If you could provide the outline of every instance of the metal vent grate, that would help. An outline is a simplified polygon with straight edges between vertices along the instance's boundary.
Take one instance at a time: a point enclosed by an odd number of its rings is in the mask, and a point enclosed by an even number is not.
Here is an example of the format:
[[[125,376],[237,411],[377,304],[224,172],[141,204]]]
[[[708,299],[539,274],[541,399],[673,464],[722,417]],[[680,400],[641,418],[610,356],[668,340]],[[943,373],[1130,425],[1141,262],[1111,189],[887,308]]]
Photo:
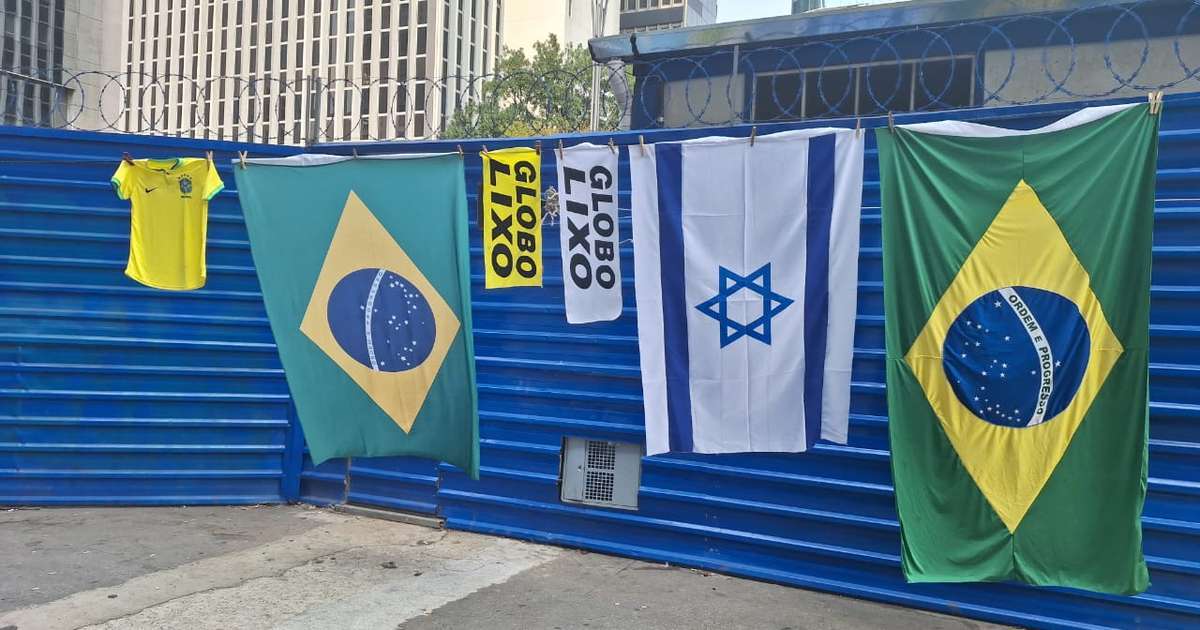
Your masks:
[[[610,442],[592,440],[588,440],[586,448],[587,458],[587,468],[590,470],[614,470],[616,457],[616,448],[614,444]]]
[[[640,445],[582,438],[566,438],[564,442],[564,453],[561,472],[561,500],[605,506],[636,509],[638,490],[640,483],[640,463],[642,452]]]
[[[613,496],[614,475],[612,472],[589,470],[586,473],[586,477],[584,489],[584,499],[590,501],[612,502]]]

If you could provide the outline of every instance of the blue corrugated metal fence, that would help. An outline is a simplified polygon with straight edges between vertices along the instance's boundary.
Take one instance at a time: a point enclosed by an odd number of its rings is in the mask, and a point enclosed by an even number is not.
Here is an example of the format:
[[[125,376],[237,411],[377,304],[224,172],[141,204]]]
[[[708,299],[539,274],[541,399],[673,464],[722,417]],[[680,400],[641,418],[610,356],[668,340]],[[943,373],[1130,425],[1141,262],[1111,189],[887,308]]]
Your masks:
[[[631,512],[560,503],[557,476],[564,435],[635,442],[644,440],[633,293],[631,244],[622,245],[626,310],[617,322],[570,327],[565,323],[557,226],[546,227],[546,289],[482,290],[479,230],[472,230],[475,332],[480,397],[482,472],[476,483],[453,467],[442,465],[435,500],[449,527],[566,545],[738,574],[793,585],[1028,626],[1063,627],[1121,626],[1172,627],[1200,624],[1200,355],[1200,196],[1200,98],[1168,98],[1163,124],[1155,234],[1151,387],[1151,479],[1145,514],[1145,547],[1154,582],[1150,592],[1133,598],[1003,584],[906,585],[899,569],[899,534],[890,473],[885,402],[878,163],[872,134],[868,140],[850,442],[845,446],[822,444],[805,455],[658,456],[644,459],[639,511]],[[1082,106],[1076,103],[901,116],[901,123],[957,117],[1024,129],[1046,124]],[[628,151],[638,151],[638,133],[564,137],[565,142],[607,142],[610,136],[623,146],[621,172],[622,237],[630,236]],[[457,142],[356,144],[359,153],[454,151]],[[750,127],[645,132],[646,143],[711,135],[749,135]],[[482,142],[464,142],[470,208],[477,208]],[[555,138],[543,138],[543,182],[555,185]],[[490,148],[530,144],[530,140],[487,140]],[[350,145],[329,145],[313,151],[349,153]],[[819,124],[801,125],[761,126],[757,133]],[[352,473],[348,489],[353,496],[360,480]],[[390,486],[371,485],[375,497]]]
[[[232,143],[7,127],[0,127],[0,504],[175,504],[276,502],[297,494],[297,464],[287,447],[291,439],[290,400],[263,307],[228,160],[245,148],[259,155],[285,155],[297,150]],[[123,275],[129,240],[129,204],[116,198],[108,181],[125,151],[137,156],[201,156],[214,149],[227,188],[211,203],[208,248],[208,285],[200,291],[175,293],[143,287]]]
[[[0,504],[272,502],[297,496],[315,503],[351,502],[442,515],[450,527],[599,550],[1027,626],[1062,627],[1182,627],[1200,622],[1200,282],[1200,97],[1171,97],[1164,113],[1156,214],[1152,326],[1150,486],[1144,521],[1153,588],[1134,598],[1000,584],[905,585],[899,571],[898,532],[889,466],[883,372],[878,173],[873,138],[868,143],[851,434],[848,446],[823,444],[805,455],[658,456],[644,459],[639,511],[631,512],[560,503],[557,471],[565,435],[640,443],[644,438],[629,244],[622,245],[626,311],[616,323],[566,326],[556,226],[546,227],[546,288],[482,291],[479,233],[472,231],[474,310],[482,437],[482,479],[474,483],[454,467],[405,458],[336,460],[315,468],[303,453],[251,262],[227,160],[240,144],[0,128]],[[120,153],[196,155],[216,148],[229,189],[214,202],[210,227],[210,286],[194,293],[167,293],[139,287],[121,275],[128,244],[128,207],[112,195],[106,183]],[[953,112],[950,116],[1025,128],[1045,124],[1079,107],[1080,103]],[[647,143],[719,134],[748,135],[750,127],[646,132]],[[359,152],[456,150],[457,142],[357,144]],[[479,186],[481,142],[463,142],[472,209]],[[638,133],[614,134],[623,148],[621,206],[629,208],[627,151],[637,151]],[[554,185],[554,138],[544,138],[544,185]],[[605,136],[565,136],[566,143],[609,141]],[[508,139],[486,141],[491,149],[531,142]],[[939,119],[946,113],[899,117],[904,122]],[[254,155],[289,153],[283,149],[254,146]],[[351,144],[314,149],[348,154]],[[50,160],[108,160],[66,166]],[[758,133],[802,126],[808,125],[760,126]],[[631,233],[627,211],[620,224],[625,238]]]

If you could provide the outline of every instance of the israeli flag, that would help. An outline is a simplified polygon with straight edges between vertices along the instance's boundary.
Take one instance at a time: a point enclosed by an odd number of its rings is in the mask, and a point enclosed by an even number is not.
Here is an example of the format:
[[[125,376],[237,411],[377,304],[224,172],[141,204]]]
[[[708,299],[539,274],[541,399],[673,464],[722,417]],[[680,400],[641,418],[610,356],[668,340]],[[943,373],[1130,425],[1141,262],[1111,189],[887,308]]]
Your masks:
[[[716,137],[630,148],[636,296],[648,453],[801,452],[819,439],[846,443],[857,288],[859,228],[864,140],[855,130],[824,128],[760,135],[756,139]]]

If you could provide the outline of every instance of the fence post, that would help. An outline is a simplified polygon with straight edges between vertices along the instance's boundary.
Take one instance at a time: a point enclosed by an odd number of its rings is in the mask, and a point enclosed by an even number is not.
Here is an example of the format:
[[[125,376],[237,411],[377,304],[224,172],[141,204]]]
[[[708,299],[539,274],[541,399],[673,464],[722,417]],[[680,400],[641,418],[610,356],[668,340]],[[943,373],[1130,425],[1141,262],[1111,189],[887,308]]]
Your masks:
[[[319,139],[319,119],[320,105],[319,101],[320,97],[319,82],[320,80],[318,71],[314,69],[311,73],[309,79],[308,120],[305,142],[305,147],[310,147],[316,143]]]
[[[740,44],[734,44],[732,54],[732,66],[730,76],[730,83],[727,89],[727,94],[733,95],[741,80],[740,65]],[[740,122],[746,122],[745,112],[748,105],[747,94],[743,93],[740,99],[740,112],[733,110],[734,105],[730,97],[731,117],[736,116]],[[711,78],[710,80],[710,92],[711,90]]]
[[[601,81],[600,66],[596,63],[592,63],[592,70],[591,100],[590,115],[590,130],[593,132],[599,131],[601,108],[600,104],[601,96]]]

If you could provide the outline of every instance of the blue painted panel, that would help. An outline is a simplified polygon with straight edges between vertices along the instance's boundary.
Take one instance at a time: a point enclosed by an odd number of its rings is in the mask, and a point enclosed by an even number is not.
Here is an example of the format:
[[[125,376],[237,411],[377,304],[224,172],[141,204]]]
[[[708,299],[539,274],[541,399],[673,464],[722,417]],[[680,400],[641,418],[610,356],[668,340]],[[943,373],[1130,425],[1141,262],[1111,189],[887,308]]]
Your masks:
[[[1145,542],[1153,587],[1138,597],[1112,597],[1061,589],[1039,589],[1007,584],[907,585],[899,570],[899,538],[890,471],[883,366],[883,333],[878,168],[873,138],[868,141],[850,442],[845,446],[822,443],[805,455],[658,456],[644,459],[639,511],[608,510],[561,503],[557,483],[562,437],[572,435],[641,443],[644,438],[632,280],[631,245],[623,244],[626,310],[617,322],[569,327],[564,318],[557,226],[546,227],[546,289],[483,290],[477,230],[472,230],[475,330],[481,418],[481,480],[473,482],[455,468],[443,465],[436,499],[450,527],[705,568],[791,585],[1027,626],[1065,628],[1106,626],[1168,628],[1200,625],[1200,283],[1200,163],[1200,97],[1168,97],[1163,122],[1155,233],[1152,327],[1150,483],[1144,518]],[[953,112],[952,116],[1020,128],[1040,127],[1083,105],[1079,103]],[[647,143],[710,135],[749,135],[749,127],[643,132]],[[357,144],[360,153],[454,151],[457,143]],[[477,208],[481,142],[464,143],[470,207]],[[612,135],[623,146],[621,207],[629,208],[627,151],[637,151],[638,133]],[[553,186],[556,138],[543,139],[544,182]],[[380,479],[371,484],[373,496],[405,496],[410,487]],[[608,142],[605,136],[563,136],[566,142]],[[528,144],[530,140],[487,140],[490,148]],[[903,123],[937,119],[947,114],[900,116]],[[760,126],[758,133],[820,124]],[[350,145],[316,147],[315,152],[350,152]],[[628,217],[621,220],[622,238],[630,237]],[[881,120],[863,120],[868,127],[886,124]]]
[[[432,515],[438,512],[437,490],[439,477],[437,463],[427,459],[403,457],[380,457],[376,458],[354,458],[350,461],[348,486],[345,498],[347,503]]]
[[[258,289],[229,160],[241,149],[257,155],[287,155],[298,150],[223,142],[0,127],[0,504],[216,504],[273,502],[297,498],[299,465],[289,396]],[[108,182],[124,151],[137,156],[200,156],[213,149],[226,188],[210,205],[208,286],[195,292],[175,293],[142,287],[123,275],[129,240],[129,203],[116,198]]]

